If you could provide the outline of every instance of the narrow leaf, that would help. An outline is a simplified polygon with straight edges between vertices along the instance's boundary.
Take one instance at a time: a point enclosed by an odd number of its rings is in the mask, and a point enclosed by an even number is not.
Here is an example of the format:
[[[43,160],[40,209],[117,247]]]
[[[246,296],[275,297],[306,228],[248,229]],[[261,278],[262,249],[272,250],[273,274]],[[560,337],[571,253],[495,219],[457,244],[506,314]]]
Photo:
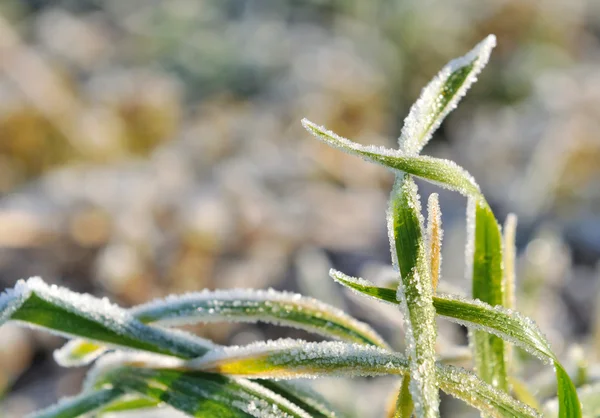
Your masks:
[[[390,404],[386,414],[387,418],[409,418],[413,415],[414,406],[409,389],[410,378],[408,375],[404,375],[401,379],[397,389],[394,389],[393,396],[390,400]]]
[[[429,196],[428,203],[428,211],[427,240],[429,253],[430,267],[432,282],[433,292],[436,292],[441,271],[441,246],[443,235],[441,215],[441,212],[439,204],[439,197],[437,193],[433,193]]]
[[[578,389],[577,392],[581,401],[582,407],[581,416],[585,418],[597,418],[600,414],[600,381],[592,384],[584,386]],[[568,416],[558,413],[559,405],[559,400],[555,398],[555,399],[548,401],[544,406],[544,415],[548,417],[555,417],[557,416],[564,417]]]
[[[163,402],[192,416],[199,417],[229,418],[248,417],[263,417],[308,418],[312,416],[308,413],[275,393],[256,383],[241,379],[234,379],[221,375],[198,372],[183,372],[175,370],[122,367],[110,371],[97,382],[98,386],[109,384],[122,390],[133,391],[148,398]]]
[[[355,319],[336,308],[312,298],[304,297],[299,294],[269,290],[236,289],[225,291],[205,291],[178,296],[170,296],[165,299],[160,299],[135,307],[129,311],[132,316],[143,323],[154,323],[171,326],[223,321],[238,322],[255,322],[259,321],[295,327],[331,338],[389,348],[387,344],[370,326]],[[58,363],[66,367],[88,365],[106,350],[102,346],[83,340],[73,340],[55,352],[55,358]]]
[[[435,344],[437,332],[435,320],[435,311],[432,304],[432,287],[426,247],[423,235],[421,208],[416,185],[409,174],[397,177],[390,199],[390,208],[388,214],[388,230],[394,265],[399,269],[401,278],[397,295],[406,325],[407,352],[410,359],[411,375],[410,390],[418,417],[434,417],[439,415],[439,395],[435,373]]]
[[[226,347],[212,351],[202,358],[187,363],[187,367],[236,376],[275,379],[311,378],[326,376],[375,376],[393,374],[405,376],[411,373],[408,360],[402,355],[371,346],[337,342],[311,343],[299,340],[283,340],[256,343],[243,347]],[[471,373],[459,368],[436,364],[435,369],[438,382],[442,390],[495,417],[535,417],[540,416],[536,411],[514,399],[504,392],[496,390]]]
[[[58,403],[52,406],[29,415],[29,418],[75,418],[95,411],[111,403],[124,394],[120,389],[110,388],[112,389],[101,389],[82,393],[77,396],[63,399]]]
[[[134,318],[125,310],[102,299],[95,298],[90,295],[78,294],[67,289],[54,286],[48,286],[40,278],[33,278],[26,281],[19,281],[15,287],[0,295],[0,325],[6,320],[15,320],[34,327],[40,327],[66,337],[80,337],[113,346],[124,347],[187,358],[200,356],[214,345],[208,341],[183,333],[151,327],[143,324]]]
[[[492,306],[503,306],[504,302],[502,251],[502,240],[499,226],[490,208],[485,202],[480,201],[469,205],[470,212],[467,217],[474,217],[475,230],[474,231],[472,273],[472,290],[473,298],[478,299]],[[476,371],[483,380],[502,390],[508,391],[505,343],[501,338],[483,331],[474,330],[471,336]]]
[[[437,294],[433,299],[433,305],[438,314],[468,327],[495,335],[524,349],[544,361],[551,361],[554,365],[560,403],[561,417],[581,417],[580,406],[575,387],[556,356],[552,351],[546,338],[533,321],[515,311],[509,310],[500,306],[493,307],[478,300],[468,300],[461,297]],[[350,277],[332,269],[330,274],[333,279],[359,293],[393,304],[397,304],[394,289],[378,287],[363,279]]]
[[[318,139],[329,145],[340,149],[350,154],[359,156],[368,161],[375,162],[395,171],[400,171],[417,176],[438,185],[458,192],[467,196],[472,196],[478,199],[483,199],[478,185],[470,174],[452,161],[424,156],[411,156],[399,151],[373,146],[365,146],[355,143],[311,122],[303,118],[302,123],[305,128]]]
[[[450,61],[422,91],[420,97],[412,107],[404,122],[402,132],[399,139],[400,149],[408,154],[417,155],[430,139],[433,133],[439,126],[448,113],[453,110],[469,88],[477,79],[476,77],[487,63],[492,50],[496,44],[496,39],[494,35],[489,35],[464,56]]]
[[[114,412],[121,412],[137,410],[144,409],[152,409],[161,408],[163,402],[153,399],[149,399],[141,396],[135,395],[126,395],[114,401],[107,406],[101,409],[100,413],[102,414]]]

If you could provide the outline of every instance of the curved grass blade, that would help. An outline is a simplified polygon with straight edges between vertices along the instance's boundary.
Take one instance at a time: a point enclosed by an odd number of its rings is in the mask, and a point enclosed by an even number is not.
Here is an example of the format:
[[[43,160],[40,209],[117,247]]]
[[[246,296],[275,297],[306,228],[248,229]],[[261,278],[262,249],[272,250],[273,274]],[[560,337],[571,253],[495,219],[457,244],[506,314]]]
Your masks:
[[[445,188],[456,191],[464,195],[483,199],[479,187],[471,175],[461,167],[449,160],[434,158],[427,156],[410,156],[399,151],[373,146],[364,146],[351,141],[336,134],[303,118],[302,123],[305,128],[318,139],[327,144],[353,155],[357,155],[368,161],[375,162],[395,171],[400,171],[417,176]]]
[[[199,372],[184,372],[176,370],[127,367],[121,367],[107,372],[96,384],[101,385],[110,384],[122,390],[132,391],[151,399],[163,402],[174,408],[196,417],[232,418],[245,417],[262,417],[311,418],[310,414],[275,393],[256,383],[241,379],[234,379],[221,375]]]
[[[135,319],[125,310],[102,299],[95,298],[90,295],[78,294],[67,289],[45,284],[40,278],[32,278],[26,281],[20,280],[14,288],[0,295],[0,325],[7,320],[15,320],[34,327],[40,327],[66,337],[80,337],[105,344],[186,358],[198,357],[214,346],[209,341],[183,333],[151,327],[143,324]]]
[[[281,340],[257,343],[242,347],[226,347],[212,351],[202,358],[187,363],[186,367],[235,376],[274,379],[310,378],[326,376],[376,376],[392,374],[401,375],[410,375],[409,361],[402,355],[371,346],[337,342],[311,343],[299,340]],[[441,389],[492,416],[499,417],[535,417],[540,416],[536,411],[487,384],[472,373],[456,367],[435,364],[436,376]]]
[[[584,386],[577,390],[582,406],[582,416],[585,418],[597,418],[600,414],[600,383],[596,382],[596,383]],[[548,417],[565,416],[558,413],[559,405],[559,400],[555,398],[547,402],[544,406],[544,415]]]
[[[129,311],[132,316],[143,323],[154,323],[171,326],[220,321],[239,322],[265,322],[295,327],[327,337],[352,342],[374,345],[385,348],[390,348],[375,330],[366,324],[355,319],[336,308],[312,298],[304,297],[299,294],[269,290],[236,289],[225,291],[205,291],[160,299],[135,307]],[[75,339],[56,351],[54,355],[58,363],[65,367],[82,366],[90,363],[105,351],[105,347],[88,341]]]
[[[237,289],[225,291],[221,290],[192,293],[177,297],[171,296],[164,300],[157,300],[131,309],[131,314],[143,323],[155,323],[171,326],[208,322],[230,321],[235,322],[264,322],[295,327],[327,337],[352,342],[379,346],[385,348],[389,347],[378,334],[368,325],[356,320],[339,309],[314,299],[294,293],[276,291],[272,289],[266,290]]]
[[[432,304],[432,286],[426,247],[423,235],[421,208],[416,185],[409,174],[397,177],[390,199],[390,208],[388,214],[388,229],[393,262],[400,272],[400,282],[397,295],[406,325],[407,354],[411,360],[410,389],[417,417],[432,417],[439,416],[439,395],[435,373],[435,344],[437,333],[435,318],[435,311]]]
[[[74,397],[62,399],[60,402],[48,408],[36,412],[28,416],[30,418],[75,418],[98,410],[110,404],[123,395],[123,390],[112,388],[110,389],[101,389],[82,393]]]
[[[472,294],[474,299],[478,299],[492,306],[503,306],[505,301],[503,282],[503,268],[502,239],[499,226],[489,206],[484,201],[476,201],[470,198],[467,217],[473,219],[474,231],[470,227],[467,248],[473,250],[472,257]],[[471,344],[474,351],[474,358],[476,371],[483,380],[504,391],[508,391],[508,385],[505,343],[501,338],[483,331],[474,330],[471,335]],[[467,257],[471,256],[467,250]]]
[[[581,408],[576,389],[572,381],[553,352],[546,338],[533,321],[517,312],[506,309],[500,306],[493,307],[478,300],[468,300],[461,297],[445,295],[435,295],[433,299],[433,305],[439,315],[471,328],[478,329],[497,336],[519,346],[544,361],[550,361],[554,364],[560,405],[560,417],[581,417]],[[393,304],[397,304],[394,289],[378,287],[363,279],[353,278],[332,269],[329,273],[333,279],[359,293]]]
[[[405,120],[399,141],[400,149],[407,154],[417,155],[427,143],[448,113],[453,110],[469,88],[478,79],[476,78],[488,61],[492,50],[496,44],[496,39],[494,35],[489,35],[464,56],[450,61],[422,91],[420,97],[412,107]]]

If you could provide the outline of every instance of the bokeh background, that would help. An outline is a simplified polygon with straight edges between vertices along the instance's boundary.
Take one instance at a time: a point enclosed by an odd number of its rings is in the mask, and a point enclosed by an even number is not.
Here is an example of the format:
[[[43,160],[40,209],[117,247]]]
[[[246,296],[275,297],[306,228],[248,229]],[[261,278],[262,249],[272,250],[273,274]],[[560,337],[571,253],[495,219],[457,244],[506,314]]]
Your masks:
[[[369,322],[402,348],[401,314],[352,297],[330,282],[326,274],[330,266],[374,280],[386,274],[389,256],[384,212],[392,178],[386,170],[324,146],[302,129],[299,119],[306,117],[356,141],[394,147],[405,115],[424,85],[449,59],[463,54],[489,33],[497,34],[498,46],[476,85],[438,131],[424,153],[454,160],[475,175],[501,222],[510,211],[519,215],[518,250],[519,310],[534,317],[572,369],[582,363],[581,346],[588,350],[586,361],[600,358],[599,294],[600,220],[600,2],[593,0],[460,0],[449,2],[426,0],[203,0],[61,0],[1,0],[0,5],[0,289],[13,286],[17,279],[37,275],[49,282],[111,298],[126,307],[163,295],[209,288],[252,287],[294,290],[325,299]],[[85,370],[62,370],[52,360],[52,350],[62,345],[63,339],[9,325],[0,328],[0,416],[17,417],[78,391]],[[444,229],[443,278],[444,285],[469,292],[464,276],[465,199],[441,190]],[[351,383],[319,384],[331,399],[356,416],[378,416],[394,383],[388,379],[360,379]],[[284,336],[316,338],[297,331],[266,326],[217,325],[195,327],[197,333],[225,344],[241,344],[260,339]],[[466,344],[464,329],[441,321],[440,335],[445,345]],[[524,362],[522,374],[532,376],[543,387],[547,379],[538,362]],[[445,399],[444,408],[465,414],[459,404]],[[422,183],[423,196],[439,189]]]

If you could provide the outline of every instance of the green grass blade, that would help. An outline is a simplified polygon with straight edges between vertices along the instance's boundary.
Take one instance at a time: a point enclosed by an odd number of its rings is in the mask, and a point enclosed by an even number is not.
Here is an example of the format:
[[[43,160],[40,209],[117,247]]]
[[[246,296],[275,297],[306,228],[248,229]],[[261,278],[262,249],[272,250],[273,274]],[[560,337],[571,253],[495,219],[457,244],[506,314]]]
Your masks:
[[[210,342],[184,333],[161,329],[142,324],[121,308],[105,300],[72,292],[67,289],[46,285],[40,278],[33,278],[26,281],[19,281],[15,287],[0,295],[0,325],[7,320],[19,321],[33,327],[39,327],[66,337],[80,337],[112,346],[124,347],[185,358],[198,357],[214,346]]]
[[[410,389],[417,417],[432,417],[439,416],[439,395],[435,373],[435,344],[437,333],[434,308],[432,302],[432,285],[426,246],[423,234],[423,221],[417,187],[410,175],[398,176],[390,198],[390,208],[388,214],[388,229],[394,265],[399,269],[401,278],[397,294],[406,325],[407,352],[411,362],[411,378]]]
[[[110,384],[120,389],[135,392],[145,397],[163,402],[178,410],[195,417],[218,418],[261,417],[310,418],[310,414],[275,393],[256,383],[241,379],[235,379],[221,375],[199,372],[184,372],[175,370],[122,367],[107,372],[97,383],[101,385]]]
[[[484,202],[470,199],[468,213],[468,223],[474,222],[474,231],[467,232],[471,235],[467,248],[472,249],[472,255],[467,250],[467,257],[472,256],[472,297],[493,306],[503,306],[505,301],[503,282],[503,266],[502,239],[499,226],[489,206]],[[506,350],[505,343],[501,338],[483,331],[475,330],[470,335],[476,371],[483,380],[504,391],[509,391],[506,363]]]
[[[473,196],[479,199],[483,199],[478,185],[470,174],[452,161],[424,156],[411,156],[396,150],[387,149],[383,147],[365,146],[355,143],[303,118],[302,123],[305,128],[318,139],[329,145],[342,150],[350,154],[359,156],[368,161],[375,162],[395,171],[402,171],[424,179],[446,188],[457,191],[466,196]]]
[[[400,149],[409,154],[417,155],[427,143],[448,113],[455,108],[459,100],[463,97],[470,86],[476,81],[476,77],[487,63],[493,48],[496,44],[496,39],[494,35],[490,35],[464,56],[450,61],[422,91],[420,97],[412,107],[405,121],[399,141]]]
[[[410,375],[409,361],[402,355],[371,346],[337,342],[311,343],[299,340],[282,340],[256,343],[243,347],[226,347],[212,351],[204,357],[187,363],[188,368],[236,376],[276,379],[310,378],[328,376],[351,376]],[[462,369],[437,363],[435,367],[436,377],[442,390],[460,399],[492,416],[501,417],[536,417],[540,415],[528,406],[514,399],[504,392],[496,390],[473,374]]]
[[[579,388],[577,392],[581,401],[582,408],[581,415],[585,418],[596,418],[600,416],[600,381],[580,388]],[[559,399],[555,398],[544,405],[544,415],[548,417],[565,417],[570,415],[563,414],[559,412]]]
[[[401,379],[399,387],[394,390],[394,397],[387,413],[387,418],[411,418],[414,410],[414,406],[411,395],[409,390],[410,378],[408,375],[404,375]]]
[[[114,401],[110,404],[100,410],[100,414],[130,411],[144,409],[152,409],[161,407],[162,402],[154,399],[150,399],[143,397],[135,395],[126,395],[121,398]]]
[[[295,293],[266,290],[237,289],[224,291],[220,290],[186,294],[179,297],[171,296],[164,300],[157,300],[137,307],[131,310],[132,315],[143,323],[156,323],[167,326],[192,324],[200,322],[218,322],[222,321],[241,322],[264,322],[295,327],[327,337],[352,342],[374,345],[386,348],[389,347],[378,334],[369,326],[351,317],[341,310],[312,298],[302,296]]]
[[[435,295],[433,299],[433,305],[439,315],[471,328],[495,335],[522,348],[546,362],[550,361],[554,364],[560,404],[561,417],[581,417],[580,406],[575,387],[572,381],[553,352],[546,338],[533,321],[517,312],[506,309],[500,306],[493,307],[478,300],[468,300],[460,297],[445,295]],[[331,269],[330,275],[339,283],[359,293],[393,304],[398,304],[394,289],[378,287],[366,280],[347,276],[340,272]]]
[[[98,410],[111,403],[123,395],[123,390],[113,388],[111,389],[101,389],[83,393],[77,396],[69,398],[65,398],[58,403],[50,407],[30,415],[29,418],[75,418]]]
[[[563,418],[582,417],[582,412],[581,405],[576,388],[568,374],[563,367],[557,360],[554,364],[556,370],[558,391],[559,413],[559,418]]]
[[[340,418],[344,415],[334,407],[318,393],[314,391],[308,386],[299,384],[298,382],[293,382],[281,381],[275,382],[267,380],[260,380],[256,382],[261,385],[298,406],[303,410],[310,414],[312,418]]]
[[[355,319],[336,308],[312,298],[304,297],[299,294],[269,290],[236,289],[229,291],[206,291],[178,296],[170,296],[166,299],[160,299],[135,307],[129,311],[132,316],[143,323],[154,323],[171,326],[223,321],[236,322],[265,322],[295,327],[327,337],[346,341],[373,345],[388,348],[384,340],[368,325]],[[104,346],[76,338],[55,352],[55,358],[58,363],[66,367],[82,366],[90,363],[105,351]]]

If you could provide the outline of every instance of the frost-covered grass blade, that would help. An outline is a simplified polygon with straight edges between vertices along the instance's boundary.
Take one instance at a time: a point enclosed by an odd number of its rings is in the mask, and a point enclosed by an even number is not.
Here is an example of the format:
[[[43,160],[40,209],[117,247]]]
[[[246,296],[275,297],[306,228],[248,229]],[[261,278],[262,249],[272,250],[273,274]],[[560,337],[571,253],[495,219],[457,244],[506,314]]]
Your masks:
[[[190,358],[202,355],[214,345],[210,342],[187,334],[156,328],[143,324],[132,316],[125,310],[105,300],[82,294],[78,294],[67,289],[48,285],[38,278],[33,278],[26,281],[19,281],[15,287],[0,295],[0,324],[8,320],[14,320],[35,327],[40,327],[66,337],[79,337],[113,346],[171,355],[182,358]]]
[[[82,393],[74,397],[62,399],[59,403],[48,408],[37,412],[28,416],[28,418],[75,418],[98,410],[110,404],[117,399],[121,397],[124,393],[119,389],[111,388],[109,389],[101,389]]]
[[[519,346],[544,361],[549,361],[553,363],[555,370],[558,389],[561,417],[581,417],[580,406],[575,386],[552,350],[546,338],[534,322],[518,313],[499,306],[494,307],[477,300],[469,300],[459,297],[439,294],[433,297],[433,303],[436,313],[456,322],[476,330],[494,335]],[[393,304],[398,304],[394,289],[378,287],[366,280],[358,278],[354,278],[332,269],[330,275],[341,284],[361,294]]]
[[[303,118],[302,123],[305,128],[317,138],[329,145],[340,149],[350,154],[359,156],[366,160],[380,164],[395,171],[401,171],[419,177],[448,189],[457,191],[464,195],[482,198],[479,187],[471,175],[465,170],[452,161],[425,156],[412,156],[399,151],[373,146],[365,146],[353,142],[307,120]]]
[[[409,361],[402,355],[371,346],[337,342],[311,343],[299,340],[282,340],[256,343],[241,347],[226,347],[212,351],[204,357],[187,363],[187,367],[236,376],[275,379],[312,378],[326,376],[377,376],[391,374],[410,375]],[[471,373],[459,368],[439,364],[435,365],[436,376],[441,389],[492,416],[503,417],[539,417],[537,412],[501,391],[496,390]]]
[[[143,323],[154,323],[170,326],[223,321],[234,322],[265,322],[295,327],[327,337],[388,348],[387,344],[370,326],[355,319],[336,308],[314,299],[293,293],[268,290],[235,289],[226,291],[205,291],[160,299],[135,307],[129,311],[132,316]],[[81,366],[90,363],[106,350],[101,345],[78,339],[70,342],[55,352],[55,359],[64,367]]]
[[[397,177],[390,199],[390,206],[388,214],[388,230],[394,267],[399,268],[400,278],[397,295],[406,325],[407,353],[410,359],[411,373],[410,389],[417,416],[432,417],[438,416],[439,396],[435,373],[435,344],[437,333],[435,318],[435,311],[432,304],[432,287],[429,262],[423,232],[423,221],[417,187],[409,174]]]
[[[412,107],[405,120],[399,141],[400,149],[407,154],[417,155],[427,143],[448,113],[453,110],[469,88],[477,79],[476,77],[487,63],[492,50],[496,44],[496,39],[494,35],[489,35],[464,56],[450,61],[422,91],[420,97]]]
[[[222,418],[257,417],[310,418],[310,414],[273,392],[258,384],[242,379],[234,379],[224,376],[210,373],[196,372],[185,372],[173,370],[126,367],[122,367],[108,371],[95,383],[99,386],[110,384],[120,389],[135,392],[145,397],[166,403],[172,407],[192,416]]]

